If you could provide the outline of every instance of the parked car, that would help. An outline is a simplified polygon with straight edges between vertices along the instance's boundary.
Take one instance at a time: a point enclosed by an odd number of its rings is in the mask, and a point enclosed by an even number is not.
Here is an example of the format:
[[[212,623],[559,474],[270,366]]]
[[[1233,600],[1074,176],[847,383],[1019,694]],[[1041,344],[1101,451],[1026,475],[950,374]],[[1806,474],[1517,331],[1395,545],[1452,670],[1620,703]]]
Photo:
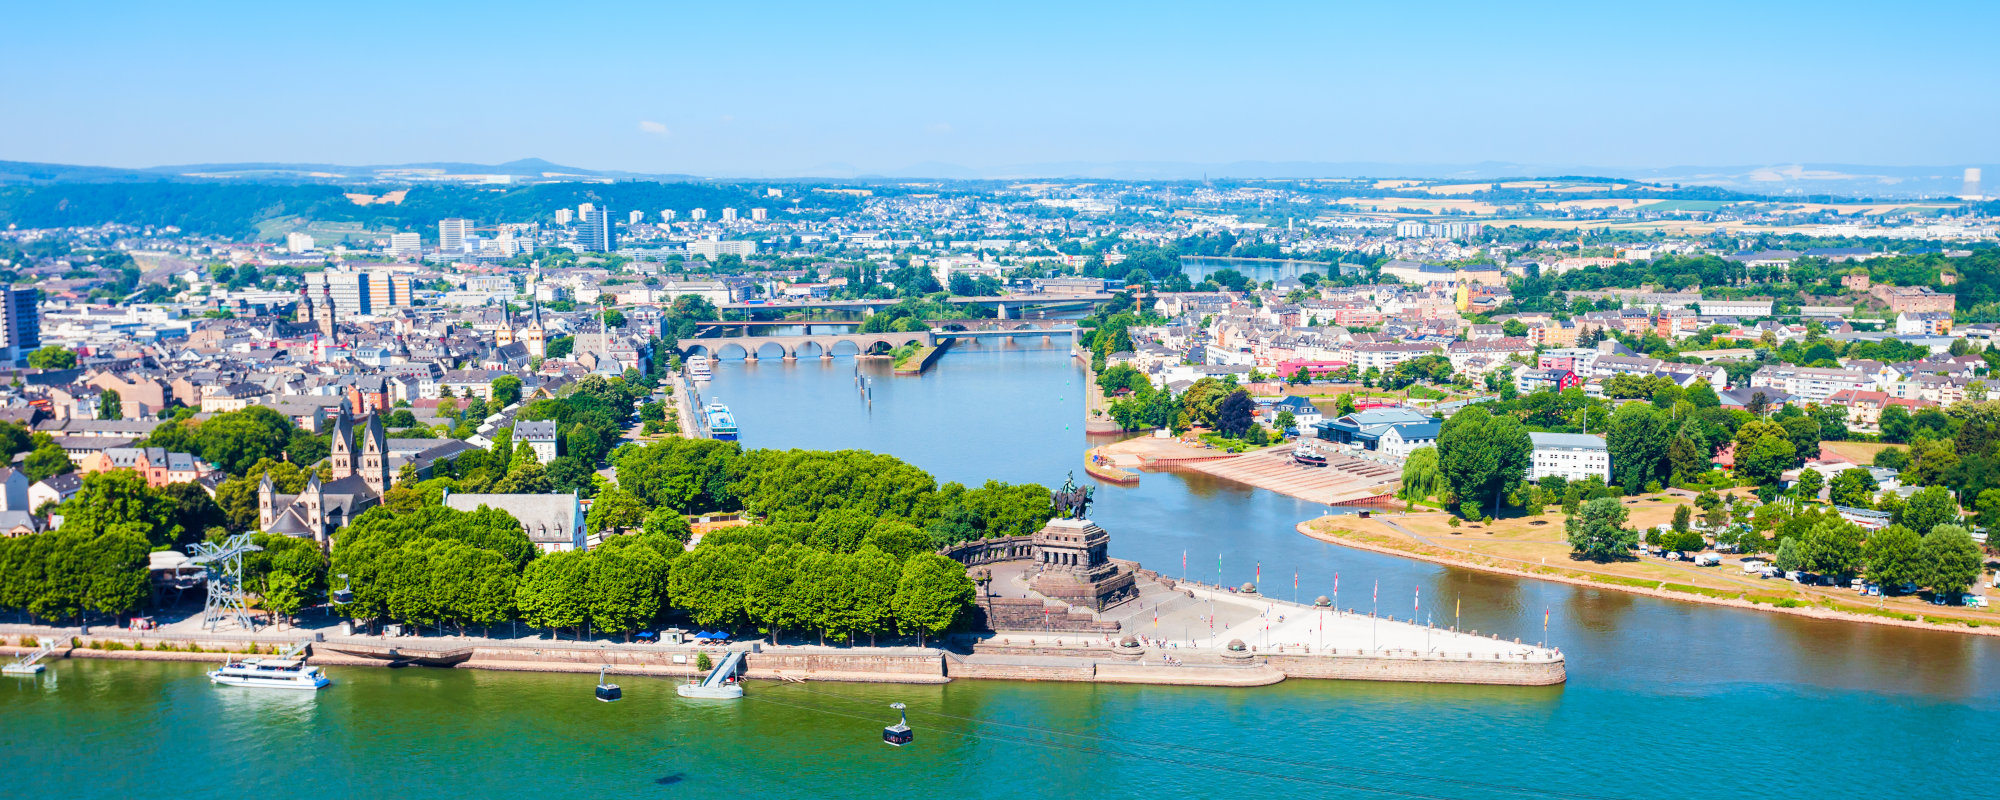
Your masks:
[[[1714,553],[1699,553],[1694,558],[1694,562],[1696,566],[1718,566],[1721,562],[1721,555]]]

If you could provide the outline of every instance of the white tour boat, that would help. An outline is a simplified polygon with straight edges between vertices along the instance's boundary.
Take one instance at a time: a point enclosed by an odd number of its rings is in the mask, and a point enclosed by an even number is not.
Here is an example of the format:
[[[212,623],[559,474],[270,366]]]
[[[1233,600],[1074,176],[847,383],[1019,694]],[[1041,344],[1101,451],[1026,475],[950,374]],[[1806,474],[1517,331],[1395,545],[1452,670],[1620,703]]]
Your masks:
[[[316,690],[326,687],[331,683],[318,666],[309,666],[296,659],[264,659],[253,657],[238,659],[232,658],[221,667],[207,673],[213,683],[230,686],[306,690]]]

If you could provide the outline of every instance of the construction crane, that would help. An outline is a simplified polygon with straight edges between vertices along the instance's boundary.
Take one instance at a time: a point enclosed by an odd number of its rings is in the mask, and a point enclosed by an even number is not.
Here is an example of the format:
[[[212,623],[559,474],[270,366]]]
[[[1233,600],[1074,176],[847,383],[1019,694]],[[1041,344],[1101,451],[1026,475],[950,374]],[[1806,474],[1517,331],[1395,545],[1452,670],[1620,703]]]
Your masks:
[[[201,626],[204,630],[217,630],[224,621],[234,620],[242,630],[255,631],[254,624],[247,609],[243,584],[243,554],[264,549],[252,542],[250,532],[229,537],[219,542],[201,542],[191,545],[189,563],[205,568],[207,590]]]

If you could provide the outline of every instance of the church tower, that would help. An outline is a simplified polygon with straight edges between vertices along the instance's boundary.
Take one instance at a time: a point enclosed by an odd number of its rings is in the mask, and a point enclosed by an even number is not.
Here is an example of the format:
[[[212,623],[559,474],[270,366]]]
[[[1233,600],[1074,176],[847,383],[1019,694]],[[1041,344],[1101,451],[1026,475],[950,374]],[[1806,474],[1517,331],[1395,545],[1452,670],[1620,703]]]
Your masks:
[[[361,460],[360,473],[369,487],[378,495],[388,489],[389,479],[386,446],[386,434],[379,415],[371,415],[365,432]]]
[[[347,409],[343,406],[338,413],[331,436],[330,455],[332,478],[337,481],[352,476],[354,472],[353,436],[352,423]]]
[[[532,307],[527,323],[520,332],[519,338],[524,344],[531,356],[538,358],[545,357],[546,353],[546,330],[542,324],[539,312],[539,304],[535,303]]]
[[[502,324],[495,333],[496,345],[502,348],[515,342],[515,331],[512,324],[510,307],[503,303],[502,308]]]
[[[267,470],[260,482],[258,493],[259,521],[258,530],[268,530],[274,519],[274,490],[272,481]]]
[[[324,496],[322,487],[316,472],[309,479],[308,483],[298,501],[306,506],[305,511],[306,523],[318,543],[325,545],[329,537],[325,523]]]

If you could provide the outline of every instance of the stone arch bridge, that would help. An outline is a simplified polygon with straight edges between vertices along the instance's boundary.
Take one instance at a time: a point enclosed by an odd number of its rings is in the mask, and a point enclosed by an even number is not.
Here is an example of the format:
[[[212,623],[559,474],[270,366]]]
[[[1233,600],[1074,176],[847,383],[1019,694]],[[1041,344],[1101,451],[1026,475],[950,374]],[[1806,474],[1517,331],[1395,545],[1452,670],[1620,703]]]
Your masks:
[[[831,358],[837,355],[881,354],[910,343],[928,347],[935,345],[935,338],[930,331],[857,334],[821,334],[782,336],[744,336],[690,339],[680,341],[681,349],[689,355],[701,354],[714,358],[734,357],[739,351],[745,360],[755,361],[762,357],[781,357],[786,360],[815,355],[821,358]]]

